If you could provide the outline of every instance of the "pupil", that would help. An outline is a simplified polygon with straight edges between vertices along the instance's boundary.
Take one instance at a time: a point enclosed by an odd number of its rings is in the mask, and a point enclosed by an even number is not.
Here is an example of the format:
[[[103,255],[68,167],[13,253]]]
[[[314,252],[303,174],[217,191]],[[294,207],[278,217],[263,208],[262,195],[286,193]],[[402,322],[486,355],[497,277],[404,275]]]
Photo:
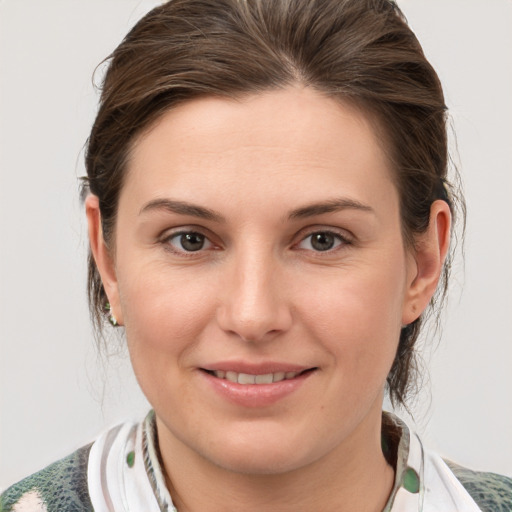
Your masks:
[[[334,241],[334,236],[328,233],[317,233],[312,236],[311,244],[313,248],[318,251],[326,251],[331,249],[334,245],[335,239]]]
[[[188,251],[197,251],[203,248],[204,242],[204,236],[200,234],[196,233],[189,233],[181,235],[181,244],[184,249]]]

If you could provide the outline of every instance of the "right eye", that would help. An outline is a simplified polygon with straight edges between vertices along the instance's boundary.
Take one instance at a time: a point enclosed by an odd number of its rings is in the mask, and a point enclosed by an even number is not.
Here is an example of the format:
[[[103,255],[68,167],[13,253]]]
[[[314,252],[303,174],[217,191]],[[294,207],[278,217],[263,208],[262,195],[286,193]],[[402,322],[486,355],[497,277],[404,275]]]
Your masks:
[[[211,249],[213,245],[211,241],[207,237],[201,233],[192,231],[180,232],[172,235],[166,239],[166,243],[172,246],[172,249],[177,252],[186,253],[195,252],[207,249]]]

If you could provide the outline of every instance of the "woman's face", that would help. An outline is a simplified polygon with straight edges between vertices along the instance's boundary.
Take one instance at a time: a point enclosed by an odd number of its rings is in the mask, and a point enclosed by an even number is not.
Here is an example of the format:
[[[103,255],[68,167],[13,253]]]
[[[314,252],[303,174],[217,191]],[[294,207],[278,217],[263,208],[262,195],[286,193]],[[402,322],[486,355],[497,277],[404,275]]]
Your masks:
[[[191,101],[165,114],[135,145],[120,198],[116,232],[115,260],[110,271],[103,270],[103,279],[116,315],[125,328],[131,359],[140,385],[157,414],[161,447],[176,445],[196,457],[234,471],[264,473],[281,472],[304,466],[334,453],[344,453],[378,435],[384,384],[396,352],[401,326],[415,319],[420,312],[411,291],[418,270],[415,258],[403,247],[399,211],[399,200],[388,162],[369,120],[356,110],[308,89],[290,88],[235,101],[213,98]]]

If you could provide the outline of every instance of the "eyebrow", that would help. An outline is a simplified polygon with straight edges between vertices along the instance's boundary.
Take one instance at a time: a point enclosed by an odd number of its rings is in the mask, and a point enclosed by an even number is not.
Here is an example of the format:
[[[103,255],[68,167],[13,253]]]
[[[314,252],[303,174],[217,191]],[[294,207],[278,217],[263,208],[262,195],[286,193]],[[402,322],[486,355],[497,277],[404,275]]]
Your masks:
[[[149,211],[160,210],[167,211],[171,213],[175,213],[181,215],[186,215],[217,222],[226,222],[223,216],[207,208],[192,204],[187,202],[167,199],[156,199],[149,202],[142,207],[139,213],[139,215]]]
[[[300,219],[328,213],[331,213],[346,209],[363,211],[364,212],[375,213],[373,208],[358,201],[346,198],[336,198],[330,200],[309,205],[293,210],[289,215],[289,219]]]
[[[186,215],[221,223],[225,222],[225,218],[219,213],[207,208],[182,201],[167,199],[157,199],[150,201],[141,208],[139,215],[150,211],[161,210],[181,215]],[[373,213],[375,212],[371,207],[358,201],[346,198],[337,198],[304,206],[291,211],[288,216],[289,220],[297,219],[301,219],[348,209],[356,210]]]

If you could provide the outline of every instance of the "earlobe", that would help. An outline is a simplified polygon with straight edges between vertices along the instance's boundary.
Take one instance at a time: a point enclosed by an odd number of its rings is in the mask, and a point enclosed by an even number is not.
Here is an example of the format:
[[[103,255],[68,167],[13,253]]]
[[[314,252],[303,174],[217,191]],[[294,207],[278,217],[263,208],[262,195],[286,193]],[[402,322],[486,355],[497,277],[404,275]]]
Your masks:
[[[115,318],[117,325],[123,325],[122,313],[120,305],[118,286],[114,262],[112,255],[104,240],[101,219],[101,213],[99,207],[99,201],[97,196],[91,194],[86,198],[85,203],[90,247],[106,293],[108,298],[109,309],[112,317]]]
[[[429,225],[427,231],[419,236],[416,243],[415,252],[412,256],[414,263],[408,276],[407,287],[403,311],[402,324],[407,325],[416,320],[427,307],[436,290],[448,251],[450,242],[451,226],[451,215],[449,206],[445,201],[437,200],[431,205]]]

